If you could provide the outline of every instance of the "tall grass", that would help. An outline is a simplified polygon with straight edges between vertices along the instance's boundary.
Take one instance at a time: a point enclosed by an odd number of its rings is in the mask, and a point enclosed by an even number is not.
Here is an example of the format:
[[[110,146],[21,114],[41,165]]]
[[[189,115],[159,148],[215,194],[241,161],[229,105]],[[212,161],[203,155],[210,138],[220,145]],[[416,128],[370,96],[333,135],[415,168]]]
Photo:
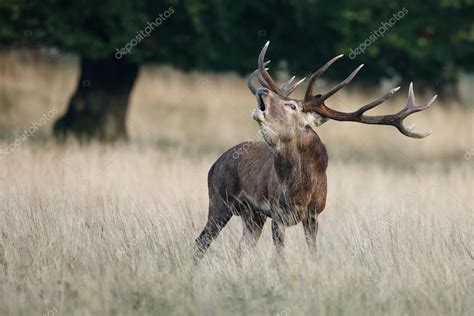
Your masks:
[[[422,129],[433,129],[433,135],[423,141],[407,139],[391,128],[332,122],[323,126],[319,132],[330,153],[328,203],[321,216],[317,258],[309,258],[301,226],[287,229],[286,265],[278,266],[268,223],[255,251],[246,257],[241,268],[234,262],[235,249],[241,237],[241,224],[238,217],[233,218],[214,243],[200,266],[192,266],[191,253],[193,242],[205,223],[207,214],[206,171],[222,151],[238,142],[254,138],[257,130],[249,115],[254,103],[242,79],[232,75],[184,74],[165,68],[148,67],[142,71],[132,98],[129,125],[132,141],[129,145],[106,146],[95,144],[84,146],[71,142],[61,146],[48,139],[51,122],[0,161],[0,314],[244,314],[254,315],[347,314],[435,314],[472,315],[474,311],[474,287],[473,256],[474,232],[473,157],[465,156],[472,146],[472,112],[461,108],[446,109],[438,102],[432,109],[411,119]],[[15,103],[2,112],[2,149],[12,143],[20,132],[44,113],[55,107],[61,112],[78,76],[74,64],[23,60],[14,59],[4,70],[0,82],[2,93]],[[331,104],[349,108],[366,103],[380,91],[362,93],[352,90],[335,97]],[[404,102],[404,92],[386,107],[382,111],[392,111]],[[428,98],[418,96],[420,103]]]

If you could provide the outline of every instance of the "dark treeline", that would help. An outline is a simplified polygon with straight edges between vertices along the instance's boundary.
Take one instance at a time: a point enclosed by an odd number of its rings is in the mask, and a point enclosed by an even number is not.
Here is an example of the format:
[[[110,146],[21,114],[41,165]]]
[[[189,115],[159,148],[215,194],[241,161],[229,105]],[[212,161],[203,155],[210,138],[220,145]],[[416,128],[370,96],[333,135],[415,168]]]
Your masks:
[[[81,57],[81,79],[70,101],[68,112],[55,124],[55,133],[60,138],[70,133],[86,138],[97,137],[106,140],[126,139],[125,120],[129,95],[141,64],[148,62],[167,64],[186,70],[235,71],[246,75],[256,67],[256,55],[267,40],[272,42],[269,53],[273,67],[286,60],[289,72],[302,76],[307,74],[339,53],[345,53],[347,57],[328,72],[328,78],[343,78],[362,62],[367,66],[358,76],[358,83],[375,84],[382,78],[391,78],[401,82],[415,81],[418,87],[430,87],[442,96],[450,96],[461,72],[474,72],[474,2],[469,0],[385,1],[354,0],[350,1],[291,0],[263,0],[162,1],[150,0],[135,1],[109,0],[97,1],[9,0],[0,2],[0,45],[5,48],[18,47],[55,47],[63,51],[75,53]],[[92,83],[83,87],[83,81]]]

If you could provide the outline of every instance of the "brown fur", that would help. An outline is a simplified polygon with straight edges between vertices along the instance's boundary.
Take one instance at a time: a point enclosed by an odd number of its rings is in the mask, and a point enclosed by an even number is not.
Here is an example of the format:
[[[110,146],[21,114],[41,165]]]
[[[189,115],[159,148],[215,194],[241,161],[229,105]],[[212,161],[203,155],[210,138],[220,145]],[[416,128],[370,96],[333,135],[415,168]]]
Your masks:
[[[245,142],[235,146],[224,153],[212,166],[208,176],[209,198],[209,209],[208,222],[196,241],[195,248],[195,260],[198,261],[203,255],[212,241],[233,215],[241,216],[244,226],[243,237],[238,249],[239,255],[245,246],[255,246],[267,217],[272,218],[272,229],[273,239],[278,252],[283,249],[284,237],[284,228],[302,222],[311,253],[316,251],[317,215],[322,212],[325,206],[327,187],[326,171],[328,160],[326,149],[319,137],[313,129],[305,125],[301,129],[295,128],[304,113],[283,111],[282,99],[268,91],[265,101],[266,108],[264,120],[256,119],[259,123],[266,142]]]

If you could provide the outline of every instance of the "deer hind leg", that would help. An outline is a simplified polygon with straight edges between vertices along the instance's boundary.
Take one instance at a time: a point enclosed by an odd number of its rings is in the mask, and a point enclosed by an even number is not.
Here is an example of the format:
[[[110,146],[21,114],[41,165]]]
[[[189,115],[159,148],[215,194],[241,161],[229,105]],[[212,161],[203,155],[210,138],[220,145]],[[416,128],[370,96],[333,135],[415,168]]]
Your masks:
[[[282,257],[284,251],[285,229],[283,225],[274,219],[272,219],[272,236],[273,242],[275,246],[277,254]]]
[[[308,246],[309,251],[311,255],[316,255],[317,247],[316,239],[318,230],[318,221],[317,214],[316,214],[308,216],[309,217],[304,220],[303,221],[303,225],[305,234],[305,238]]]
[[[232,217],[232,214],[230,210],[224,202],[213,203],[211,202],[209,209],[209,213],[208,220],[204,228],[199,236],[195,241],[194,252],[194,263],[197,264],[203,257],[205,253],[209,247],[211,243],[218,235]]]
[[[242,215],[243,229],[243,234],[238,246],[237,250],[237,254],[239,258],[243,257],[246,251],[255,247],[259,239],[266,221],[266,216],[262,215],[253,215],[255,216]]]

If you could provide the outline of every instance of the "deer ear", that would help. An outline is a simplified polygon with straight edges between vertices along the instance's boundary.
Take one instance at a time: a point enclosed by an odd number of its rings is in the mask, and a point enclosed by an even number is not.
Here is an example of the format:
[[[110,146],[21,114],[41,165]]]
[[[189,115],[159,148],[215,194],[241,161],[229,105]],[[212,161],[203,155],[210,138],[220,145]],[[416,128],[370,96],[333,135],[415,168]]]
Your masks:
[[[326,118],[314,112],[306,112],[308,113],[304,113],[305,117],[305,125],[311,127],[311,128],[315,128],[320,126],[329,120],[329,119]]]

